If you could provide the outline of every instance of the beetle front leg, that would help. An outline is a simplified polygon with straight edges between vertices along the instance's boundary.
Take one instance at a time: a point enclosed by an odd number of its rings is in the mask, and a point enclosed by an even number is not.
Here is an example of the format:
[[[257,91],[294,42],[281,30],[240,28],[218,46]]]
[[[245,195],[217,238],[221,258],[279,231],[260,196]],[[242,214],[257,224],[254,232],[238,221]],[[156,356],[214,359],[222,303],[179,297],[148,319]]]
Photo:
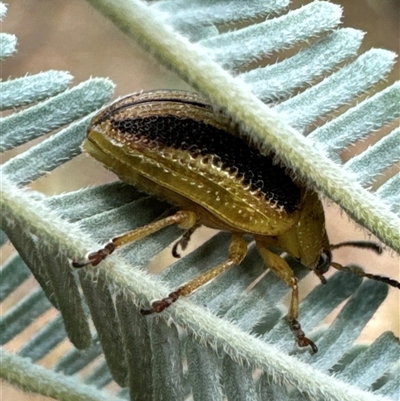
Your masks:
[[[292,294],[288,318],[291,329],[296,337],[297,343],[300,347],[310,346],[313,353],[317,353],[318,349],[314,342],[307,338],[298,321],[299,304],[298,285],[298,280],[294,275],[293,271],[284,259],[270,251],[258,242],[257,244],[258,250],[268,267],[292,289]]]
[[[156,221],[145,226],[127,232],[113,238],[102,248],[87,255],[87,261],[82,262],[72,261],[72,267],[79,268],[89,265],[96,266],[116,249],[156,232],[165,227],[175,224],[184,229],[189,229],[197,224],[197,217],[195,213],[190,211],[179,211],[173,215],[172,215],[158,221]]]
[[[239,235],[234,234],[230,246],[228,259],[209,271],[183,285],[176,290],[172,292],[165,298],[152,302],[151,309],[142,309],[141,313],[145,315],[161,312],[175,302],[181,296],[187,296],[194,292],[197,289],[211,280],[215,278],[230,268],[238,264],[243,260],[247,253],[247,242]]]

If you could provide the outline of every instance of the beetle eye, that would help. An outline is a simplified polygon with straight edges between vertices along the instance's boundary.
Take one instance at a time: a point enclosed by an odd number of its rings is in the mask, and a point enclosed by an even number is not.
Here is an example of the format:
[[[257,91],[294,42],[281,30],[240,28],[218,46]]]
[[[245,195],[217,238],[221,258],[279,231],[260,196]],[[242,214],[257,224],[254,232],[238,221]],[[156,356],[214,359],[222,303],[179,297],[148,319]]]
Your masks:
[[[332,259],[332,255],[331,251],[327,250],[323,250],[321,254],[316,267],[315,270],[320,276],[328,271],[331,264]]]

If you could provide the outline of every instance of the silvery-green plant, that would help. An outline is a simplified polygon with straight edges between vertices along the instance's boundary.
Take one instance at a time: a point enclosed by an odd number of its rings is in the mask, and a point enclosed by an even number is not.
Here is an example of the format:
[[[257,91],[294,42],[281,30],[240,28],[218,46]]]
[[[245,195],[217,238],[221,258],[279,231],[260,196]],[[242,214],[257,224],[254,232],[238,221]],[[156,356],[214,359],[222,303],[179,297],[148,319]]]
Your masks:
[[[60,312],[15,354],[2,351],[0,377],[27,390],[62,400],[100,400],[104,399],[161,400],[239,400],[395,400],[399,393],[399,344],[392,333],[384,333],[368,348],[352,344],[387,295],[387,287],[383,283],[367,282],[344,272],[335,274],[325,286],[317,286],[301,304],[301,322],[309,333],[342,301],[345,305],[329,329],[319,328],[311,332],[321,351],[312,357],[307,353],[288,354],[294,344],[279,303],[289,289],[270,273],[246,296],[242,295],[247,286],[266,269],[253,247],[244,262],[156,319],[143,319],[137,306],[165,296],[174,287],[222,261],[229,237],[222,232],[154,278],[143,269],[149,259],[181,235],[177,228],[169,228],[120,251],[96,267],[73,273],[69,261],[97,248],[100,240],[155,220],[170,207],[119,182],[48,198],[23,187],[81,152],[79,148],[92,113],[110,99],[114,85],[106,79],[91,79],[67,91],[71,76],[66,72],[50,71],[1,83],[2,110],[38,103],[1,119],[1,150],[5,151],[69,124],[51,137],[4,164],[1,172],[2,244],[8,237],[19,252],[3,265],[0,292],[3,300],[32,273],[41,286],[9,310],[1,319],[2,345],[7,343],[34,319],[53,306]],[[138,0],[92,0],[88,1],[127,34],[232,117],[263,149],[270,149],[310,185],[333,200],[392,249],[399,251],[399,173],[373,193],[365,189],[377,175],[399,160],[399,128],[342,166],[338,153],[399,116],[400,84],[396,83],[347,110],[344,114],[313,130],[306,139],[301,135],[319,118],[362,94],[390,72],[396,55],[388,51],[373,49],[355,58],[364,34],[351,28],[338,29],[342,12],[339,6],[319,0],[296,10],[285,10],[289,1],[165,0],[146,3]],[[310,40],[302,51],[277,63],[240,73],[260,58]],[[50,371],[35,363],[67,336],[76,348],[64,355]],[[270,15],[268,19],[220,35],[216,26]],[[16,41],[14,35],[0,34],[2,59],[13,53]],[[74,375],[98,357],[102,359],[83,381]],[[113,379],[124,389],[115,396],[100,390]],[[293,261],[292,266],[300,278],[307,272]],[[320,81],[304,90],[306,82]],[[273,107],[266,106],[264,102],[275,102]]]

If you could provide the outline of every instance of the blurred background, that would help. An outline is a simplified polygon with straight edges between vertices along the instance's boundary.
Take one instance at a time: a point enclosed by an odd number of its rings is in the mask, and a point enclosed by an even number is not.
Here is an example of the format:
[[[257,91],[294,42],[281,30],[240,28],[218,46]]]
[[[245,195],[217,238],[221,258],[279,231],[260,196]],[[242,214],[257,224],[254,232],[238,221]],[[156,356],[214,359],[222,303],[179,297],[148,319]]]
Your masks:
[[[131,43],[108,21],[83,0],[13,0],[8,7],[8,12],[2,23],[2,32],[15,34],[18,39],[18,53],[2,62],[1,78],[5,80],[52,69],[69,71],[74,77],[74,85],[91,77],[109,77],[116,84],[115,97],[141,90],[162,89],[191,89],[186,83],[162,66],[137,45]],[[400,5],[399,0],[339,0],[334,2],[344,7],[343,24],[367,32],[360,53],[372,47],[388,49],[399,53],[399,37]],[[49,195],[72,191],[86,186],[112,181],[117,179],[92,159],[83,154],[32,184],[32,188]],[[353,262],[361,265],[371,272],[387,275],[399,280],[399,257],[388,251],[381,257],[366,251],[346,248],[335,252],[335,260],[343,264]],[[389,298],[370,322],[358,341],[364,342],[372,340],[385,330],[392,330],[399,336],[399,291],[391,289]],[[334,205],[330,203],[326,207],[328,232],[332,243],[353,239],[370,239],[370,235],[352,222]],[[46,400],[43,396],[25,395],[5,384],[1,392],[2,399],[27,400]],[[36,285],[32,279],[0,305],[2,314],[31,288]],[[15,352],[44,321],[35,323],[21,334],[7,349]],[[301,283],[300,291],[304,297],[318,282],[317,278],[310,276]],[[50,368],[54,360],[70,346],[65,342],[54,350],[53,359],[47,358],[41,363]],[[2,162],[33,145],[33,142],[3,154]],[[364,143],[343,153],[346,160],[358,149],[364,148],[368,145]],[[13,252],[11,245],[2,248],[3,261]],[[399,79],[399,68],[397,64],[388,81]],[[296,8],[310,1],[292,1],[292,8]],[[164,256],[160,256],[154,264],[159,265]],[[42,317],[47,321],[51,315]]]

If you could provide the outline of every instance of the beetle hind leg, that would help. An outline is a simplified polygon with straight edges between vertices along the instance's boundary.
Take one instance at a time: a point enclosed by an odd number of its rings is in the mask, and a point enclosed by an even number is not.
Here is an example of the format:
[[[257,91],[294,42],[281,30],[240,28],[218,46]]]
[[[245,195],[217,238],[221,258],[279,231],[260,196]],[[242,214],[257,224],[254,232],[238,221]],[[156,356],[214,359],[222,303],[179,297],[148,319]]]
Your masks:
[[[115,249],[122,247],[127,244],[143,238],[160,230],[165,227],[175,224],[179,226],[178,227],[189,230],[197,225],[197,216],[194,212],[188,211],[178,211],[177,213],[139,228],[127,232],[113,238],[102,248],[97,251],[88,254],[86,262],[82,262],[72,261],[72,267],[79,268],[90,265],[96,266],[109,255],[115,251]]]
[[[141,309],[141,313],[145,315],[161,312],[172,304],[181,296],[187,296],[203,285],[215,278],[230,268],[238,264],[243,260],[247,253],[247,242],[240,236],[234,234],[230,246],[228,259],[215,267],[178,288],[178,289],[172,292],[165,298],[152,302],[151,309]]]
[[[290,327],[295,336],[298,346],[305,347],[310,346],[313,353],[317,353],[318,349],[314,342],[308,338],[306,336],[298,320],[299,305],[298,280],[295,276],[293,271],[284,259],[270,251],[261,244],[257,243],[258,250],[268,267],[290,287],[292,291],[292,294],[288,316],[288,319]]]

